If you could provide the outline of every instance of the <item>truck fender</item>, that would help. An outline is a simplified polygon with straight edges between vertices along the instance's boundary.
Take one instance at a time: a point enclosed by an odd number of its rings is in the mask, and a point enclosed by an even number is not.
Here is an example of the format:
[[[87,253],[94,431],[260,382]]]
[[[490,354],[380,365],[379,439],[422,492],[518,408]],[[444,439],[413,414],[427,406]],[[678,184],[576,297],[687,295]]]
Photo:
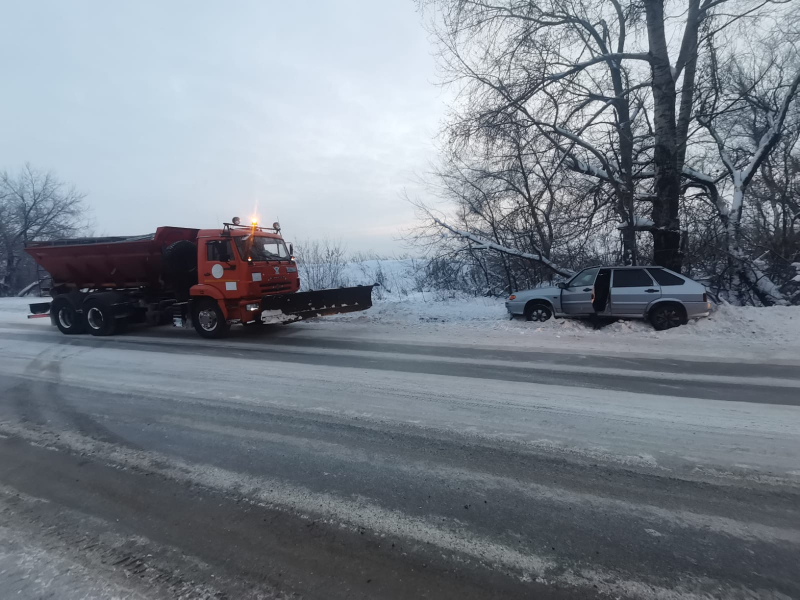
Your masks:
[[[224,297],[221,291],[215,287],[204,284],[197,284],[190,288],[190,299],[208,298],[212,298],[216,300],[226,320],[230,317],[229,316],[225,303]]]

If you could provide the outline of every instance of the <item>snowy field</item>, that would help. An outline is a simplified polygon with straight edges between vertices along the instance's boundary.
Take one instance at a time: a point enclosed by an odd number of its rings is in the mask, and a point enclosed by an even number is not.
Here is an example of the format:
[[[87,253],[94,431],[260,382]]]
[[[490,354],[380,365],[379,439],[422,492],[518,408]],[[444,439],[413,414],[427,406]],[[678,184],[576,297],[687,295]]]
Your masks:
[[[720,306],[708,318],[697,320],[673,330],[657,332],[645,321],[619,321],[596,331],[584,320],[554,319],[544,323],[526,322],[520,319],[509,320],[502,299],[461,297],[445,299],[434,293],[411,292],[403,295],[387,294],[368,311],[335,316],[289,325],[303,329],[303,335],[333,334],[365,339],[391,340],[418,343],[439,343],[550,350],[558,352],[600,352],[617,355],[629,354],[705,358],[743,358],[777,362],[800,363],[800,307],[773,307],[767,308]],[[28,304],[37,298],[0,298],[0,323],[13,323],[49,327],[49,319],[27,319]]]

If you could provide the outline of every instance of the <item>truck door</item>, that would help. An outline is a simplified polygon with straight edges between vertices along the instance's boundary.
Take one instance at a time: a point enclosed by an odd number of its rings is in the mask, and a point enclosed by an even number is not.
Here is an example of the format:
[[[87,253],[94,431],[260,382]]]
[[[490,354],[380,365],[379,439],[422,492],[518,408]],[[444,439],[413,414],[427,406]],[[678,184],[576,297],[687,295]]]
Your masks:
[[[230,239],[222,239],[220,240],[206,240],[205,245],[205,255],[206,261],[202,268],[197,270],[201,273],[201,282],[216,288],[226,297],[235,297],[238,293],[238,282],[235,274],[236,262]]]
[[[611,311],[613,316],[642,316],[650,302],[660,297],[661,293],[660,286],[654,282],[644,269],[614,269],[611,286]]]
[[[599,268],[591,268],[583,271],[574,277],[561,292],[561,305],[564,313],[577,315],[584,314],[591,314],[593,311],[592,303],[593,287]]]

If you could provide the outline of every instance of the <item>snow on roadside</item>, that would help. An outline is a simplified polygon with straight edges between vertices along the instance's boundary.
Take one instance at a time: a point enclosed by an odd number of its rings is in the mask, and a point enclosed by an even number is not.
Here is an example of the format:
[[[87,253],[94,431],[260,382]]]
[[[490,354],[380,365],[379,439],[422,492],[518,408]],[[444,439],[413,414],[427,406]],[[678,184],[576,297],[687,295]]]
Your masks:
[[[435,294],[427,292],[414,292],[402,298],[393,297],[386,300],[376,300],[370,310],[364,313],[349,313],[331,318],[346,321],[356,320],[391,324],[418,324],[423,326],[427,323],[458,323],[462,324],[479,322],[488,323],[501,322],[509,318],[502,301],[492,298],[459,297],[447,300],[439,300]]]
[[[693,320],[685,326],[662,332],[655,331],[649,323],[635,320],[617,321],[595,331],[588,321],[573,319],[552,319],[544,323],[526,322],[520,319],[511,320],[505,309],[503,299],[463,297],[440,301],[431,293],[414,293],[403,299],[376,301],[372,309],[363,313],[351,313],[328,318],[332,320],[411,325],[424,328],[430,323],[474,326],[484,328],[547,334],[553,333],[577,336],[626,336],[658,338],[699,336],[720,339],[749,339],[767,341],[800,341],[800,307],[739,307],[724,305],[717,307],[708,318]]]
[[[30,312],[29,305],[33,303],[49,301],[49,298],[39,298],[31,296],[22,298],[16,297],[6,297],[0,298],[0,322],[10,323],[17,322],[24,322],[28,321],[27,316]],[[44,318],[42,319],[31,319],[32,322],[40,322],[50,325],[49,319]]]
[[[446,298],[447,294],[430,292],[413,292],[414,261],[391,259],[352,262],[345,271],[350,285],[370,283],[379,279],[386,279],[385,285],[373,294],[374,306],[368,312],[326,317],[326,321],[332,321],[387,326],[400,326],[404,329],[458,338],[462,332],[469,337],[468,330],[480,329],[484,334],[483,341],[488,343],[493,339],[508,342],[508,334],[519,340],[570,340],[588,344],[606,340],[638,342],[641,349],[656,339],[660,345],[673,345],[676,350],[684,346],[688,349],[698,349],[702,346],[710,347],[715,355],[734,355],[745,346],[755,352],[758,347],[797,348],[800,359],[800,307],[738,307],[723,305],[716,308],[710,317],[693,321],[685,326],[662,332],[655,331],[649,323],[642,321],[618,321],[596,331],[586,320],[552,319],[545,323],[527,323],[521,320],[510,320],[504,306],[504,299],[460,296]]]
[[[526,322],[520,319],[509,320],[503,299],[457,296],[447,299],[429,292],[410,292],[404,295],[394,294],[376,300],[371,310],[327,317],[290,325],[305,328],[309,333],[318,327],[338,335],[435,343],[446,343],[497,346],[519,349],[534,348],[591,352],[605,351],[611,353],[661,354],[677,356],[742,357],[769,359],[800,360],[800,307],[749,307],[719,306],[710,317],[696,320],[676,329],[657,332],[645,321],[619,321],[596,330],[586,321],[570,319],[552,319],[544,323]],[[26,319],[29,304],[37,298],[0,298],[0,323],[27,323],[50,326],[49,319]]]
[[[777,359],[793,361],[800,361],[800,307],[771,307],[767,308],[720,306],[707,318],[695,320],[682,327],[662,332],[655,331],[648,322],[635,320],[618,321],[596,330],[585,320],[554,318],[544,323],[529,322],[519,319],[510,320],[505,310],[503,299],[481,298],[458,298],[438,301],[433,295],[416,293],[404,299],[378,300],[369,311],[336,316],[304,323],[308,327],[318,326],[337,332],[336,324],[348,323],[358,327],[352,333],[360,335],[372,333],[375,337],[384,339],[395,338],[418,342],[472,344],[507,347],[517,349],[546,349],[569,351],[648,355],[671,355],[675,357],[738,357],[763,360]]]

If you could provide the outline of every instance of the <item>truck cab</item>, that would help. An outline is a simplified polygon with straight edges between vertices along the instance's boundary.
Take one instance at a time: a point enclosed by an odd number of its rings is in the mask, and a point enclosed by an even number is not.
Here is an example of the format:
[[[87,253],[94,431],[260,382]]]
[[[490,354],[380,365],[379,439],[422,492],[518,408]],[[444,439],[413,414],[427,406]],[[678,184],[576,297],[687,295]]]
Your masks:
[[[199,231],[197,237],[197,283],[188,290],[194,306],[192,314],[201,336],[205,331],[211,338],[217,328],[232,323],[260,323],[261,298],[266,295],[294,293],[298,291],[300,286],[297,266],[291,253],[280,234],[278,225],[270,229],[259,227],[254,224],[249,227],[227,225],[222,229],[207,229]]]

